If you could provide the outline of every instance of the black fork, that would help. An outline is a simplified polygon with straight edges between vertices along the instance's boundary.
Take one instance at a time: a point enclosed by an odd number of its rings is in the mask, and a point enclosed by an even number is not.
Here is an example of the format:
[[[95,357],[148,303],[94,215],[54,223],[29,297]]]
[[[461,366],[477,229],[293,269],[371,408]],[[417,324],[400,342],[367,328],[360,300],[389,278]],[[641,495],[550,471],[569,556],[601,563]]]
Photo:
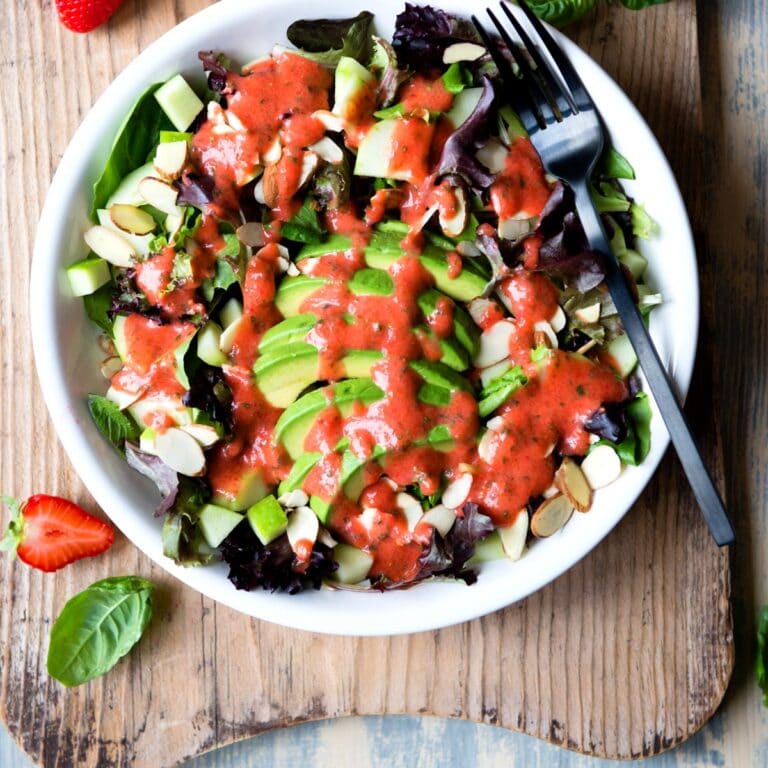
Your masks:
[[[593,204],[590,192],[590,178],[604,147],[604,132],[599,114],[583,83],[565,54],[542,23],[522,0],[518,4],[528,23],[526,27],[503,1],[499,6],[520,40],[517,44],[493,11],[485,9],[518,67],[520,77],[515,75],[507,57],[475,16],[472,20],[510,91],[511,103],[516,109],[546,169],[569,184],[574,191],[577,210],[590,247],[602,256],[605,267],[605,280],[625,330],[631,342],[689,482],[715,541],[720,547],[734,542],[734,531],[713,481],[703,462],[665,370],[631,294],[619,263],[613,254],[600,217]]]

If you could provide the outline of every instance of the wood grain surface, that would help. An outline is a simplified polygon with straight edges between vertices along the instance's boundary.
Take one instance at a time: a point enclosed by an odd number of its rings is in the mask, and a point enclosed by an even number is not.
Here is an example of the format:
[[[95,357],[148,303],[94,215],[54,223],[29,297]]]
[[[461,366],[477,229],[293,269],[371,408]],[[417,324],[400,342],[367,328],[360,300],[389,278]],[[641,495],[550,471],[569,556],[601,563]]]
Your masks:
[[[733,665],[728,556],[711,543],[673,456],[669,454],[641,500],[614,533],[576,568],[533,597],[494,615],[450,629],[393,639],[349,639],[298,633],[243,617],[181,586],[121,538],[108,556],[48,576],[5,558],[0,565],[4,588],[0,597],[0,716],[28,754],[44,766],[163,766],[276,726],[341,715],[389,712],[433,713],[513,728],[585,753],[626,758],[654,754],[686,739],[706,721],[722,699]],[[59,446],[34,378],[28,323],[28,270],[36,216],[57,163],[79,120],[114,76],[135,54],[171,26],[208,3],[203,0],[126,2],[107,27],[83,38],[61,29],[50,4],[4,1],[0,22],[2,88],[0,205],[0,360],[0,489],[21,497],[43,489],[94,506]],[[711,212],[713,183],[707,176],[703,141],[695,2],[676,0],[638,15],[611,6],[572,32],[576,40],[607,68],[643,112],[665,148],[681,184],[704,254],[708,253],[703,226]],[[50,623],[68,597],[96,579],[121,573],[141,573],[160,584],[155,617],[139,647],[109,675],[74,690],[64,689],[45,675],[45,657]],[[716,296],[712,290],[728,265],[703,257],[703,342],[689,406],[711,467],[722,467],[714,393]]]

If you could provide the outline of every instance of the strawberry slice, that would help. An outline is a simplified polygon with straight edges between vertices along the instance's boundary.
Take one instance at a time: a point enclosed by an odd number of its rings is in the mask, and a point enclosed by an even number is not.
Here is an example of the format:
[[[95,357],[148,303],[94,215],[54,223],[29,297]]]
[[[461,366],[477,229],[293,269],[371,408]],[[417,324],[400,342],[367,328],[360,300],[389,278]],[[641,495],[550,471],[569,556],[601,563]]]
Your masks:
[[[4,539],[0,543],[0,549],[15,551],[23,562],[42,571],[51,572],[82,558],[98,555],[107,550],[114,542],[114,531],[108,524],[88,513],[74,503],[63,498],[36,493],[20,506],[14,499],[3,497],[3,501],[14,513]]]
[[[123,0],[55,0],[56,7],[61,21],[71,31],[82,33],[89,32],[107,21],[114,13],[121,4]]]

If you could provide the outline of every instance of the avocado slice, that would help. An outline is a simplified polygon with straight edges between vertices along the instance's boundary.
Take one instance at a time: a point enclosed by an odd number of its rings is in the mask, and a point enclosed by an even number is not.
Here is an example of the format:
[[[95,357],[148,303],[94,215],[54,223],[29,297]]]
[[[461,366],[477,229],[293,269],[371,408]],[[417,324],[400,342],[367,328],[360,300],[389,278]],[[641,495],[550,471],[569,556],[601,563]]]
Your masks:
[[[275,348],[273,354],[263,356],[257,359],[253,367],[258,386],[270,404],[279,408],[287,408],[305,388],[317,380],[319,373],[319,351],[313,346],[303,342],[279,346],[280,355]]]
[[[446,390],[449,392],[457,390],[472,391],[471,386],[467,380],[458,373],[442,363],[423,360],[411,361],[410,366],[426,383]]]
[[[348,379],[321,390],[315,390],[303,396],[290,405],[280,417],[275,425],[275,439],[282,443],[289,455],[298,461],[304,453],[304,440],[321,412],[330,405],[337,407],[344,415],[348,415],[356,401],[367,405],[385,396],[384,392],[369,379]]]
[[[278,496],[301,488],[306,477],[312,469],[322,457],[322,454],[318,452],[312,452],[308,453],[304,453],[298,456],[287,478],[282,481],[278,488]]]
[[[442,351],[441,362],[453,369],[460,372],[466,370],[469,366],[470,358],[465,348],[453,337],[447,337],[443,339],[439,339],[427,325],[419,326],[414,330],[422,332],[426,337],[438,342]]]
[[[470,360],[476,356],[479,342],[480,331],[466,311],[461,306],[454,304],[453,313],[454,326],[453,331],[455,336],[468,352]],[[419,295],[417,302],[422,313],[426,317],[430,316],[436,309],[438,301],[446,296],[438,290],[431,289]]]
[[[274,496],[270,494],[249,508],[246,515],[252,529],[261,542],[265,546],[284,533],[288,525],[287,515]]]
[[[275,304],[283,316],[287,318],[300,314],[303,302],[310,296],[325,285],[327,281],[323,278],[316,278],[303,275],[292,277],[287,277],[283,279],[278,288],[275,297]]]
[[[276,347],[303,341],[306,335],[317,322],[317,317],[312,313],[305,313],[289,317],[266,331],[259,344],[259,354],[264,355]]]
[[[352,247],[352,243],[351,239],[345,236],[337,234],[332,234],[324,242],[303,245],[296,258],[297,262],[307,258],[317,257],[333,253],[342,252],[348,250]]]
[[[368,268],[364,268],[357,271],[347,283],[348,289],[353,293],[359,295],[363,294],[374,295],[391,295],[394,291],[394,283],[390,274],[384,270]]]
[[[382,359],[382,353],[376,350],[350,350],[345,357],[342,358],[341,362],[346,378],[364,378],[369,376],[372,368],[375,363]]]

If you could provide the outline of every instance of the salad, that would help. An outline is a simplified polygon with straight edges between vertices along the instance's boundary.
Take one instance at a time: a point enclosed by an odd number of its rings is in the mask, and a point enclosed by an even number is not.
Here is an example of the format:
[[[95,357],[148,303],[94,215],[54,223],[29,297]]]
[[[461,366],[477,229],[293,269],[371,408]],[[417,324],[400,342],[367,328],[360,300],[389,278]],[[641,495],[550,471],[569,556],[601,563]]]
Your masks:
[[[547,174],[500,86],[493,63],[468,22],[429,7],[405,4],[391,42],[376,35],[368,11],[348,20],[297,21],[287,30],[293,49],[276,45],[268,57],[237,64],[220,51],[200,52],[206,87],[196,90],[179,74],[146,90],[126,118],[93,191],[92,224],[83,235],[90,254],[68,268],[69,283],[100,330],[106,393],[89,395],[89,408],[98,427],[134,468],[157,483],[164,554],[190,567],[223,558],[236,588],[295,592],[324,585],[361,589],[403,588],[433,576],[475,581],[477,563],[494,558],[520,559],[530,541],[555,534],[576,513],[588,513],[594,493],[648,453],[650,407],[634,373],[637,362],[603,282],[601,258],[587,249],[570,188]],[[625,194],[618,179],[635,177],[629,162],[609,148],[593,181],[594,197],[644,313],[661,301],[642,281],[647,262],[634,247],[655,226],[642,207]]]

